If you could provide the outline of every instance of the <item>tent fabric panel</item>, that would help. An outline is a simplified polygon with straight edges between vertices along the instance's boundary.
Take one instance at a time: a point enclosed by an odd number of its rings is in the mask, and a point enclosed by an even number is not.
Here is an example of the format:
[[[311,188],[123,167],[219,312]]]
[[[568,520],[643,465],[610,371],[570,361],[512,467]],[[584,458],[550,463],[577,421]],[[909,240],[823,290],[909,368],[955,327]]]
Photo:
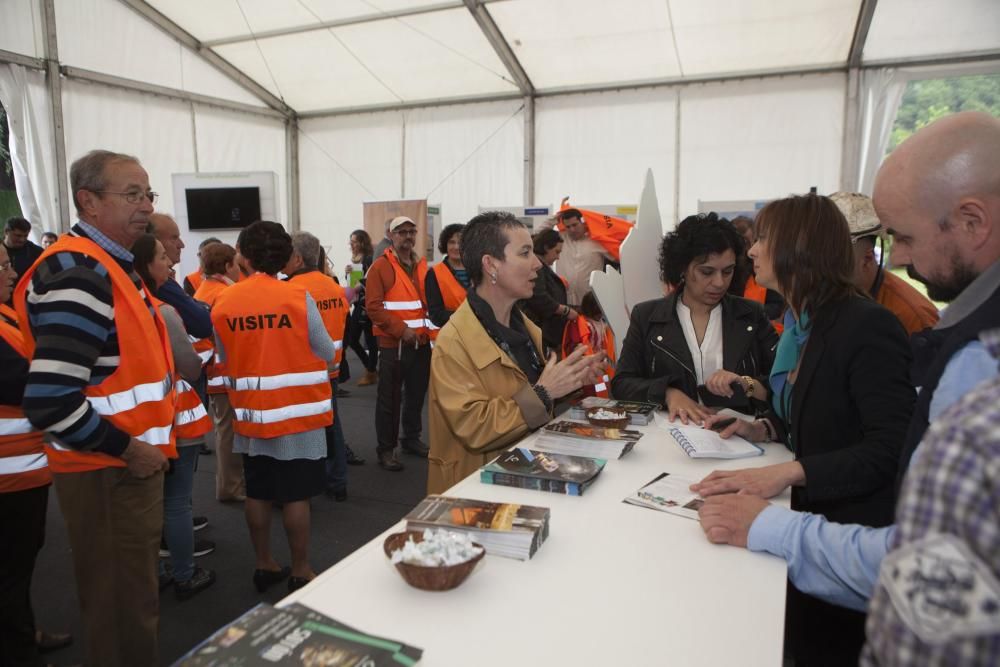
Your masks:
[[[846,82],[845,74],[834,74],[715,84],[686,89],[681,92],[680,175],[678,216],[682,218],[697,212],[699,201],[757,200],[807,192],[812,185],[825,195],[839,189]]]
[[[351,231],[363,227],[363,203],[367,201],[397,200],[402,197],[403,114],[399,112],[376,113],[301,120],[299,126],[300,228],[316,235],[324,245],[331,248],[330,257],[340,272],[349,258],[347,244]]]
[[[673,215],[676,92],[669,89],[648,89],[621,92],[541,98],[536,104],[536,193],[534,205],[557,205],[563,196],[571,196],[571,203],[582,205],[638,205],[647,168],[653,169],[662,221],[665,226]]]
[[[180,54],[180,65],[183,90],[266,108],[267,104],[254,94],[244,88],[201,58],[201,57],[185,47],[181,47]]]
[[[862,59],[870,61],[1000,50],[1000,3],[995,0],[953,0],[947,3],[936,0],[878,0]]]
[[[804,67],[843,63],[847,59],[861,4],[860,0],[735,0],[672,0],[670,4],[683,76],[701,76],[722,73],[771,70],[793,66]]]
[[[191,130],[191,110],[188,104],[153,96],[69,80],[63,83],[63,100],[67,166],[90,150],[102,149],[129,154],[137,157],[148,174],[151,188],[161,195],[155,205],[156,210],[169,213],[174,210],[171,174],[181,172],[193,172],[195,167],[194,146]]]
[[[583,3],[572,0],[510,0],[489,4],[487,8],[535,87],[541,89],[632,80],[643,80],[679,76],[680,72],[675,56],[666,4],[659,0],[631,0],[610,5],[602,3]]]
[[[426,199],[430,205],[441,205],[442,225],[467,222],[478,213],[480,206],[519,206],[523,200],[524,170],[524,115],[522,101],[514,101],[430,108],[408,111],[405,116],[406,128],[405,199]]]
[[[331,108],[394,103],[405,101],[516,91],[516,86],[507,79],[503,65],[467,11],[453,10],[395,20],[381,21],[332,29],[219,46],[216,51],[300,112]]]
[[[38,58],[45,57],[45,39],[43,34],[41,8],[38,0],[3,0],[2,15],[0,22],[0,49]]]

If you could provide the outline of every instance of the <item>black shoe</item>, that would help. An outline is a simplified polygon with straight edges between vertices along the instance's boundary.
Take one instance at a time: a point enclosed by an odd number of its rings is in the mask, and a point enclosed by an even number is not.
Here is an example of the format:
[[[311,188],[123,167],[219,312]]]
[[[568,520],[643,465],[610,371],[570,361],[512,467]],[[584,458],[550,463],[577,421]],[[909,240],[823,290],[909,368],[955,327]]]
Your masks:
[[[196,540],[194,544],[193,556],[198,557],[206,555],[211,553],[215,550],[216,546],[214,542],[209,540]]]
[[[345,398],[350,396],[351,395],[350,391],[338,387],[336,394],[337,399],[338,398]]]
[[[61,633],[52,633],[36,629],[35,633],[36,645],[39,653],[46,653],[58,650],[66,647],[72,644],[73,640],[72,635]]]
[[[307,578],[303,577],[290,576],[287,583],[287,587],[289,592],[293,592],[307,585],[311,580]]]
[[[205,455],[209,456],[213,454],[212,450],[208,448],[206,444],[202,443],[199,448],[199,455]]]
[[[378,463],[381,468],[388,471],[402,471],[404,467],[398,460],[393,452],[378,453]]]
[[[265,570],[259,569],[255,570],[253,577],[253,582],[258,592],[262,593],[266,591],[269,587],[290,577],[291,569],[288,565],[278,570]]]
[[[325,492],[326,496],[333,499],[337,502],[343,502],[347,500],[347,493],[346,489],[336,489],[328,488]]]
[[[186,600],[192,597],[201,591],[211,586],[216,580],[216,575],[214,571],[207,569],[196,567],[190,579],[183,582],[174,582],[174,589],[175,597],[179,600]]]
[[[207,526],[209,522],[208,518],[204,516],[193,516],[193,530],[197,531],[201,530]]]
[[[346,460],[347,464],[350,465],[360,466],[365,464],[365,459],[359,456],[348,446],[346,446],[347,453]]]
[[[413,455],[423,458],[427,458],[429,451],[429,449],[427,445],[418,439],[412,440],[402,440],[400,443],[403,450]]]

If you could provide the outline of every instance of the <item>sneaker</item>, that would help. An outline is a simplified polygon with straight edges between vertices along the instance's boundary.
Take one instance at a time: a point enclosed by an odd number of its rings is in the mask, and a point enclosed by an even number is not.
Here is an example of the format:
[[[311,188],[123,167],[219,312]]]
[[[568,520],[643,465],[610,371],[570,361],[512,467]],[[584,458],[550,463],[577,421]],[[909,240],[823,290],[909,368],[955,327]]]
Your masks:
[[[197,531],[201,530],[207,526],[209,522],[207,517],[203,516],[193,516],[193,530]]]
[[[350,465],[360,466],[365,464],[365,459],[357,455],[350,447],[345,445],[347,453],[346,460],[347,464]]]
[[[378,465],[385,470],[394,472],[403,470],[403,465],[399,462],[394,453],[390,451],[391,452],[378,453]]]
[[[346,488],[339,489],[327,488],[325,491],[325,495],[329,498],[333,499],[337,502],[343,502],[347,500],[347,493]]]
[[[343,389],[338,387],[336,394],[337,399],[338,398],[345,398],[351,396],[350,391]]]
[[[427,458],[429,451],[429,449],[427,445],[418,439],[413,439],[411,440],[402,440],[400,443],[403,450],[413,455],[423,458]]]
[[[193,556],[198,557],[212,553],[216,547],[215,543],[209,540],[196,540],[194,545]]]
[[[211,586],[216,580],[216,575],[214,571],[200,567],[196,567],[191,578],[183,582],[174,582],[174,589],[175,597],[179,600],[186,600],[192,597],[201,591]]]

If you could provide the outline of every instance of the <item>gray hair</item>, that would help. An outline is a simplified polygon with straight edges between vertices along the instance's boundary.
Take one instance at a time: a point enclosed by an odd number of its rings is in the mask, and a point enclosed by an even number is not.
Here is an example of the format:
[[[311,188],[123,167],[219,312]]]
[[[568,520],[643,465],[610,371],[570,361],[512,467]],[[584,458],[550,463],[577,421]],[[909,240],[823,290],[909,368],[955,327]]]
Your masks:
[[[303,262],[304,268],[312,270],[318,268],[321,247],[318,238],[309,232],[298,231],[292,234],[291,238],[293,248],[301,257]]]
[[[76,197],[76,193],[81,190],[99,192],[105,189],[108,185],[105,172],[108,165],[114,162],[124,161],[140,164],[138,158],[130,155],[97,149],[91,151],[74,161],[70,169],[71,192],[74,204],[78,212],[83,212]]]

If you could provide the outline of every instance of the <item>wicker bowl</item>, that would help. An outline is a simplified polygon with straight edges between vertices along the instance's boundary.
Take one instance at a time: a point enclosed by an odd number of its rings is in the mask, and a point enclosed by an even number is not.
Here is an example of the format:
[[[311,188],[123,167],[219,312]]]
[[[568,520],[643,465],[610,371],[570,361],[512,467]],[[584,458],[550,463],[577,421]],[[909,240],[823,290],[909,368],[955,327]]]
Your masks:
[[[465,562],[449,566],[422,566],[400,562],[395,564],[396,568],[407,583],[419,589],[431,591],[446,591],[456,588],[468,577],[485,554],[485,548],[478,555]],[[383,546],[385,554],[388,558],[396,550],[402,548],[408,539],[412,536],[414,542],[423,542],[423,531],[404,531],[389,535],[385,540]],[[481,548],[483,546],[477,543],[472,543]]]
[[[587,409],[586,414],[588,422],[592,425],[607,428],[624,429],[630,424],[630,418],[627,412],[623,409],[600,407]],[[598,418],[593,416],[600,411],[608,413],[614,413],[621,416],[612,419],[606,419]]]

